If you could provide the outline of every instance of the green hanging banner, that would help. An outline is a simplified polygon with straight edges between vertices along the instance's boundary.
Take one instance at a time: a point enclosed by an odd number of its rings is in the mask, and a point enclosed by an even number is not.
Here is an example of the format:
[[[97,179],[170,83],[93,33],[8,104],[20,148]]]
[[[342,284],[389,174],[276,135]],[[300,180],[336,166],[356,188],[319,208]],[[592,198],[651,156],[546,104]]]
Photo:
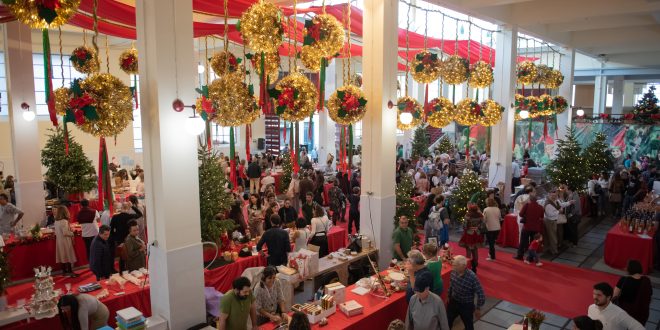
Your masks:
[[[351,171],[353,163],[352,164],[353,154],[353,129],[352,125],[348,125],[348,138],[349,142],[348,153],[348,170],[349,180],[351,176]]]
[[[230,179],[232,186],[233,190],[237,189],[237,183],[238,185],[236,173],[235,150],[235,149],[234,126],[230,126],[230,150],[229,154],[230,160]]]
[[[42,32],[43,59],[44,65],[44,89],[46,98],[46,102],[48,107],[49,116],[53,126],[58,126],[58,121],[57,116],[55,108],[55,98],[53,93],[52,82],[52,70],[51,55],[49,35],[48,29],[43,29]]]

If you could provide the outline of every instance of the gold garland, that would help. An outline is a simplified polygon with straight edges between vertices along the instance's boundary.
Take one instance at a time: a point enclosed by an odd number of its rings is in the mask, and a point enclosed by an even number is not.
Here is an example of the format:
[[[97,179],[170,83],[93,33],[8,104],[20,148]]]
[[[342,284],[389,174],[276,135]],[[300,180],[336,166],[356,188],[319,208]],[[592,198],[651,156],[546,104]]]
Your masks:
[[[456,105],[455,121],[459,124],[465,126],[471,126],[476,125],[479,121],[479,109],[480,105],[472,99],[468,98],[461,101]]]
[[[309,71],[314,72],[319,72],[321,67],[321,61],[323,57],[320,50],[314,47],[308,45],[304,45],[301,50],[299,54],[302,63]]]
[[[312,19],[313,26],[305,29],[305,37],[309,38],[309,37],[313,38],[312,48],[318,50],[319,57],[334,57],[343,48],[345,40],[345,33],[344,28],[340,22],[333,16],[328,14],[315,15]]]
[[[60,87],[54,91],[55,101],[55,109],[57,114],[62,116],[66,115],[66,110],[69,105],[70,97],[70,92],[69,88],[64,87]]]
[[[416,127],[422,123],[423,115],[423,108],[421,104],[415,99],[409,96],[400,97],[397,101],[397,128],[402,131],[409,130]],[[412,114],[413,118],[410,124],[403,124],[400,119],[401,112],[408,112]],[[405,103],[406,107],[403,111],[398,106]]]
[[[243,74],[238,71],[231,73],[225,74],[211,83],[208,88],[209,98],[212,102],[216,111],[215,116],[211,116],[211,120],[223,127],[238,126],[249,123],[248,120],[253,117],[253,112],[259,111],[254,96],[250,94],[248,86],[244,83]]]
[[[420,83],[428,84],[436,80],[440,77],[442,67],[442,63],[437,55],[425,50],[423,50],[416,54],[410,64],[410,71],[414,80]]]
[[[303,120],[309,117],[316,109],[318,98],[318,92],[315,86],[308,78],[301,74],[296,72],[288,75],[280,80],[276,85],[275,89],[281,92],[286,89],[292,89],[297,95],[293,103],[293,107],[286,106],[283,113],[279,114],[283,119],[290,122]],[[278,100],[275,99],[276,106],[278,106]]]
[[[558,70],[552,70],[546,75],[544,83],[547,88],[555,89],[556,88],[560,87],[564,80],[564,77],[562,73]]]
[[[359,105],[352,111],[348,111],[343,118],[339,114],[341,109],[344,107],[345,100],[342,100],[339,96],[340,93],[346,95],[347,94],[355,98],[354,102],[359,102],[360,98],[366,100],[366,97],[364,93],[359,87],[352,85],[344,85],[337,89],[330,97],[328,101],[329,117],[338,124],[347,126],[356,123],[362,119],[366,113],[366,105]]]
[[[282,44],[284,31],[282,23],[282,19],[283,15],[280,9],[271,2],[261,1],[252,5],[242,15],[239,24],[240,31],[248,47],[258,52],[272,53],[277,52],[280,45]]]
[[[469,86],[475,88],[484,88],[490,86],[493,82],[494,79],[493,74],[493,70],[492,66],[488,63],[484,61],[478,61],[472,65],[471,70],[470,68]]]
[[[99,119],[93,121],[89,120],[81,125],[76,125],[83,131],[98,137],[108,137],[116,135],[122,132],[132,120],[133,110],[133,96],[129,88],[121,80],[114,76],[106,73],[98,73],[90,76],[82,81],[80,85],[82,90],[88,93],[95,101],[93,105],[96,109]]]
[[[469,65],[466,59],[462,58],[457,55],[452,55],[447,58],[442,64],[441,75],[444,81],[449,84],[453,85],[460,84],[464,82],[468,79],[469,75]]]
[[[554,114],[555,113],[555,109],[554,98],[551,96],[547,94],[542,94],[544,95],[539,96],[537,100],[537,116],[549,116]]]
[[[566,99],[562,96],[557,96],[554,98],[555,112],[556,114],[560,114],[567,110],[568,108],[568,103]]]
[[[126,50],[120,55],[119,60],[119,65],[122,71],[130,75],[131,74],[135,75],[138,74],[138,54],[137,49],[131,48]]]
[[[217,76],[223,76],[226,72],[227,67],[231,73],[238,71],[242,71],[241,66],[238,62],[238,60],[234,54],[230,52],[221,51],[213,55],[210,60],[210,65],[213,70]],[[227,54],[229,54],[229,65],[227,65]]]
[[[88,74],[95,73],[99,71],[100,65],[97,52],[93,49],[89,47],[85,46],[79,46],[72,51],[70,61],[75,70],[81,73]],[[83,54],[88,54],[92,57],[89,59],[82,59]],[[83,61],[82,63],[79,61]]]
[[[529,118],[535,118],[539,116],[538,106],[539,98],[535,96],[531,95],[526,97],[525,96],[525,101],[524,101],[527,105],[526,109],[529,111]]]
[[[500,122],[504,108],[503,106],[493,100],[489,99],[484,101],[480,105],[482,114],[479,118],[478,124],[482,126],[486,126],[486,127],[495,125]]]
[[[431,110],[431,114],[427,115],[426,121],[433,127],[438,128],[442,128],[450,124],[454,117],[455,107],[453,103],[449,99],[442,97],[438,97],[440,98],[435,98],[429,101],[429,106]]]
[[[29,26],[34,29],[45,29],[56,28],[67,23],[76,12],[80,4],[80,0],[59,0],[54,10],[56,14],[55,18],[49,23],[40,16],[38,3],[42,3],[45,1],[25,0],[14,0],[12,1],[3,1],[4,6],[8,7],[13,16],[17,18],[21,22]]]
[[[538,71],[536,65],[531,61],[522,61],[517,66],[517,81],[523,85],[527,85],[532,84],[537,81],[538,77]]]
[[[264,67],[267,75],[271,83],[273,83],[278,79],[279,75],[280,55],[276,52],[272,53],[265,53],[264,63]],[[251,61],[255,72],[259,75],[261,75],[260,60],[261,62],[261,53],[257,53],[252,55]]]

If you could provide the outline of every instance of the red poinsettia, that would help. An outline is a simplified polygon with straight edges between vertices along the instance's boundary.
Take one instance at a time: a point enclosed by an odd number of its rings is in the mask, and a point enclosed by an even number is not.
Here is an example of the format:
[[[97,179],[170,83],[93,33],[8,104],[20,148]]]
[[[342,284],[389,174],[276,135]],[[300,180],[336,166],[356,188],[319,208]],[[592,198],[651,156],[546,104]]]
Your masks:
[[[293,108],[295,99],[294,93],[294,89],[290,87],[285,87],[282,91],[278,98],[278,105],[281,106],[285,106],[291,108]]]
[[[354,111],[359,108],[360,104],[359,99],[354,95],[350,94],[346,94],[343,101],[342,102],[342,107],[345,111],[349,112]]]
[[[609,118],[609,114],[603,113],[601,115],[600,113],[600,118],[603,119],[607,119]]]
[[[76,122],[79,125],[81,125],[85,123],[85,114],[83,110],[79,109],[77,110],[75,110],[74,114]]]
[[[88,52],[84,49],[80,48],[75,51],[75,55],[78,59],[82,60],[86,60],[88,56]]]
[[[630,120],[634,119],[635,115],[631,113],[627,113],[629,114],[625,114],[624,117],[625,120]]]
[[[132,66],[136,59],[132,56],[128,56],[122,60],[122,67],[124,68],[128,68]]]
[[[427,65],[431,65],[433,61],[431,54],[425,54],[422,60],[422,64]]]
[[[308,35],[312,37],[315,40],[320,40],[321,31],[320,26],[320,24],[313,24],[312,26],[308,28]]]
[[[39,6],[41,6],[49,9],[54,10],[60,7],[60,0],[36,0],[36,4]]]
[[[230,55],[228,62],[229,60],[229,64],[232,68],[237,66],[238,65],[236,57],[232,55],[231,57]]]
[[[81,97],[72,98],[69,103],[69,106],[73,109],[81,109],[93,103],[94,101],[88,93],[84,93]]]
[[[212,101],[204,96],[202,96],[201,105],[202,105],[202,109],[208,114],[212,114],[214,111]]]
[[[482,107],[481,106],[481,105],[475,102],[474,105],[474,114],[478,116],[481,114]]]
[[[405,109],[406,112],[410,112],[411,113],[415,112],[415,106],[414,102],[406,102]]]

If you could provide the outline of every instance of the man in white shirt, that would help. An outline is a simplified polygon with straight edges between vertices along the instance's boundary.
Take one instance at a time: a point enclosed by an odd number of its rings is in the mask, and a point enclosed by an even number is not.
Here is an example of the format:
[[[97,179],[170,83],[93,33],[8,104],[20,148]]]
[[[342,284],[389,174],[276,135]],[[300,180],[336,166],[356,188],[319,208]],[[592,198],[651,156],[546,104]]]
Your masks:
[[[512,160],[512,183],[511,189],[513,190],[518,186],[521,184],[521,170],[520,165],[515,161],[515,157]]]
[[[601,321],[603,324],[603,330],[644,330],[645,327],[619,307],[610,302],[613,295],[613,289],[611,285],[605,282],[597,283],[593,288],[593,292],[594,304],[590,305],[588,309],[588,316],[592,319]]]
[[[266,176],[261,179],[260,186],[261,186],[260,191],[262,193],[264,193],[267,186],[272,184],[273,186],[275,183],[275,178],[271,175],[271,171],[269,170],[266,171]]]

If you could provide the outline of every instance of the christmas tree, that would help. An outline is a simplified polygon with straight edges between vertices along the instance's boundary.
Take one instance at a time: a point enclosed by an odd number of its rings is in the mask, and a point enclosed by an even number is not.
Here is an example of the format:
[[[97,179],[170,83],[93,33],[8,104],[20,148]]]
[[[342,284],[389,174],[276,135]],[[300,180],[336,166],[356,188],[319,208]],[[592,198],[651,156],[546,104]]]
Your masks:
[[[0,296],[6,294],[6,289],[10,281],[10,271],[7,253],[3,249],[0,252]]]
[[[642,99],[638,101],[638,104],[634,106],[633,113],[636,114],[657,114],[660,112],[660,108],[658,105],[658,99],[655,94],[656,87],[652,85],[649,88],[648,92],[643,95]]]
[[[86,157],[80,144],[76,142],[72,135],[68,135],[68,155],[66,151],[65,135],[63,130],[58,127],[55,129],[49,129],[53,133],[49,136],[44,148],[41,152],[41,164],[48,169],[45,174],[46,179],[54,184],[60,189],[67,193],[80,193],[87,192],[93,189],[97,186],[97,177],[91,160]]]
[[[567,132],[566,139],[558,139],[558,143],[555,158],[551,160],[546,169],[550,181],[556,185],[562,184],[566,184],[576,189],[582,189],[588,180],[589,172],[582,157],[581,148],[575,136],[576,133],[574,127],[568,127]]]
[[[398,227],[398,221],[401,216],[406,216],[409,220],[409,227],[415,229],[416,227],[416,218],[415,214],[418,206],[412,198],[414,190],[413,179],[410,175],[404,175],[396,188],[396,209],[394,221],[395,221],[395,227]]]
[[[582,156],[588,169],[590,174],[598,174],[604,171],[609,171],[613,166],[613,157],[606,142],[606,135],[599,131],[596,135],[595,140],[585,148]]]
[[[437,147],[437,151],[441,154],[446,153],[444,154],[449,154],[449,152],[453,149],[453,145],[447,135],[443,135],[440,140]]]
[[[202,146],[198,151],[199,167],[199,188],[200,210],[200,216],[202,240],[216,242],[220,236],[223,229],[219,222],[215,219],[218,214],[224,215],[230,208],[233,202],[233,195],[226,189],[227,181],[221,166],[219,155],[213,151],[209,151]]]
[[[485,207],[485,188],[475,172],[469,170],[460,177],[458,186],[453,190],[449,200],[452,213],[452,218],[461,221],[465,215],[467,210],[467,204],[470,202],[477,203],[482,211]]]
[[[412,143],[412,158],[415,159],[419,157],[426,157],[430,155],[430,153],[428,149],[429,145],[429,138],[427,134],[426,129],[420,126],[415,130]]]
[[[290,153],[284,153],[282,156],[282,178],[281,176],[279,191],[282,192],[286,192],[288,189],[292,178],[293,168],[290,156]]]

